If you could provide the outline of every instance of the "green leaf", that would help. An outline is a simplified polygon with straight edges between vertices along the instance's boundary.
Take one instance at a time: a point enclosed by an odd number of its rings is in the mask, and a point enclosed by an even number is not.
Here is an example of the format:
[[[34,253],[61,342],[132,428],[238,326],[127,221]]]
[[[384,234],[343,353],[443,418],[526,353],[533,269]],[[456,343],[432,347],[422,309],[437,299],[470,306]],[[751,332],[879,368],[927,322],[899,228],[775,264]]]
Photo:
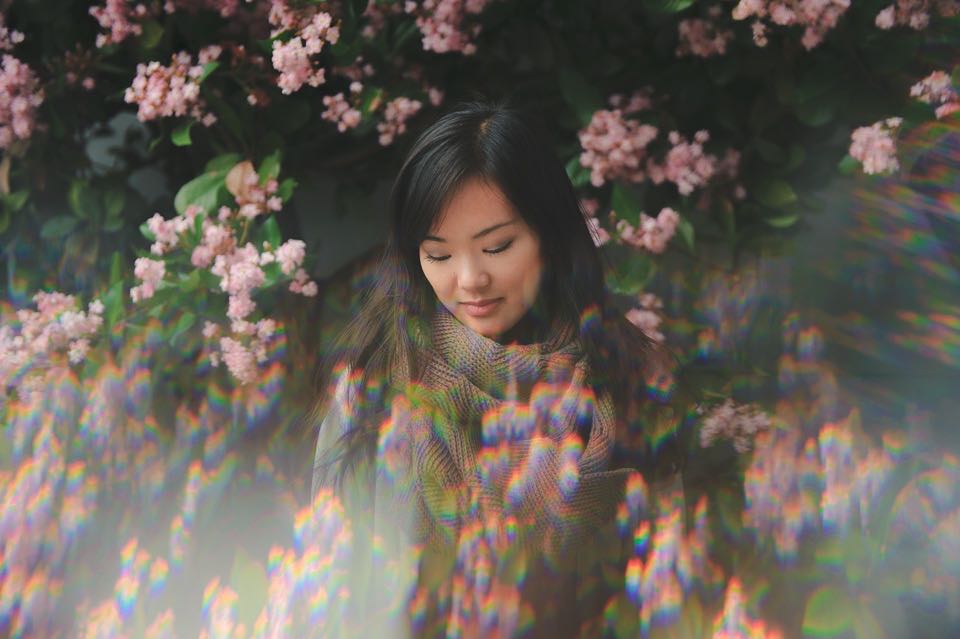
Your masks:
[[[159,44],[163,36],[163,28],[158,21],[152,19],[141,22],[142,30],[139,41],[141,46],[145,49],[153,49]]]
[[[52,240],[62,239],[75,229],[78,224],[78,218],[68,215],[61,215],[50,219],[42,226],[40,233],[41,237],[45,239]]]
[[[846,591],[833,586],[822,586],[807,599],[802,626],[804,634],[819,637],[838,637],[849,629],[854,618],[854,603]]]
[[[123,279],[123,259],[120,251],[114,251],[111,256],[109,275],[109,284],[112,286]]]
[[[619,262],[615,262],[607,278],[608,287],[612,292],[627,295],[634,295],[640,293],[645,287],[654,270],[653,263],[638,251],[632,251]]]
[[[695,231],[693,226],[689,220],[685,217],[681,217],[678,228],[680,235],[688,249],[692,252],[695,248],[694,241],[695,243]]]
[[[561,92],[566,102],[576,115],[581,125],[587,125],[596,111],[603,108],[604,104],[602,94],[580,73],[570,68],[561,68],[557,74]]]
[[[834,118],[835,112],[835,108],[832,103],[824,100],[811,100],[797,105],[795,112],[799,120],[805,124],[812,127],[818,127],[828,123]]]
[[[220,65],[220,61],[212,61],[205,64],[202,71],[199,81],[202,84],[207,77],[217,69]]]
[[[192,270],[188,276],[181,276],[178,286],[181,293],[191,293],[195,291],[199,288],[201,280],[200,277],[200,272],[197,270]]]
[[[172,131],[171,136],[171,140],[174,145],[181,147],[191,145],[192,143],[190,132],[191,127],[196,123],[192,120],[183,124],[182,124]]]
[[[242,159],[241,153],[225,153],[215,157],[208,161],[204,169],[205,173],[215,172],[219,171],[225,174]]]
[[[275,216],[271,215],[265,219],[260,228],[260,241],[269,243],[272,250],[276,250],[282,242],[282,235]]]
[[[279,176],[282,154],[281,149],[277,149],[264,159],[261,164],[258,172],[259,178],[259,184],[263,185],[271,179],[275,179]]]
[[[100,207],[95,195],[88,182],[81,180],[73,180],[68,191],[68,203],[74,215],[82,219],[89,219],[97,217],[100,212]]]
[[[618,218],[627,220],[632,226],[637,226],[640,221],[641,205],[639,199],[636,195],[633,190],[619,183],[615,183],[613,187],[611,201],[611,207],[616,213]]]
[[[29,196],[29,190],[22,190],[20,191],[16,191],[4,196],[4,203],[9,210],[13,212],[17,212],[21,210],[27,201]]]
[[[117,218],[122,213],[126,198],[126,194],[122,189],[116,188],[109,188],[103,194],[103,206],[107,219]]]
[[[764,221],[769,225],[776,228],[787,228],[792,226],[799,220],[799,216],[797,213],[769,218],[765,218]]]
[[[176,195],[174,203],[176,211],[182,215],[188,206],[192,204],[199,206],[208,214],[216,210],[219,199],[219,193],[221,189],[225,190],[224,181],[226,171],[217,171],[206,173],[184,184]]]
[[[124,294],[125,292],[123,279],[117,279],[110,287],[101,300],[105,307],[104,318],[108,327],[111,327],[119,321],[125,309],[124,302]]]
[[[142,235],[148,240],[152,242],[156,240],[156,238],[152,231],[149,228],[146,222],[145,222],[140,225],[139,229],[140,229]]]
[[[690,7],[694,2],[694,0],[644,0],[644,6],[650,11],[655,13],[670,14],[678,13]]]
[[[276,194],[283,202],[287,202],[292,196],[297,184],[296,180],[292,178],[287,178],[279,184]]]
[[[12,215],[9,210],[5,209],[0,213],[0,233],[5,232],[10,225],[12,219]]]
[[[169,342],[173,342],[188,331],[196,323],[196,315],[189,311],[184,311],[177,323],[173,328],[168,338]]]
[[[778,164],[784,161],[785,155],[782,149],[775,144],[761,138],[757,138],[754,143],[760,156],[767,162],[773,164]]]
[[[838,168],[841,173],[847,175],[855,173],[861,166],[859,161],[849,155],[845,155],[838,164]]]
[[[590,183],[590,171],[585,167],[581,165],[578,154],[573,157],[566,163],[565,168],[568,176],[575,188],[580,188],[585,186]]]
[[[759,202],[767,206],[774,208],[780,208],[796,202],[797,196],[790,184],[782,180],[776,179],[772,179],[761,183],[755,187],[754,194]]]

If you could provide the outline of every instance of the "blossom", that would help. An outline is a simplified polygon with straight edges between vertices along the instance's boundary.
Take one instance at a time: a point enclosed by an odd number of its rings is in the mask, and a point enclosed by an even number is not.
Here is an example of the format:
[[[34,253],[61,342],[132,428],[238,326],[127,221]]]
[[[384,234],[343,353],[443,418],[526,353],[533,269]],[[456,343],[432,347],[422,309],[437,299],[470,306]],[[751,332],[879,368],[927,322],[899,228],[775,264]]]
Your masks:
[[[12,50],[15,45],[18,44],[24,40],[24,34],[18,31],[10,29],[6,26],[4,14],[0,13],[0,50]]]
[[[657,183],[667,180],[676,184],[681,195],[688,195],[705,184],[716,172],[718,165],[716,156],[704,153],[703,144],[709,140],[709,133],[704,130],[696,132],[693,143],[688,141],[676,131],[670,133],[668,138],[673,147],[668,151],[663,166],[656,166],[651,160],[648,164],[651,180]]]
[[[896,155],[896,142],[893,136],[902,122],[902,118],[889,118],[875,123],[868,127],[860,127],[853,131],[851,137],[850,156],[862,163],[864,173],[871,174],[894,173],[900,168]]]
[[[288,240],[277,249],[275,256],[278,263],[280,264],[282,272],[287,275],[292,274],[299,267],[303,260],[305,255],[305,243],[301,240]]]
[[[322,102],[326,108],[321,115],[322,119],[335,123],[340,132],[344,132],[348,129],[354,128],[359,125],[361,118],[361,113],[357,109],[352,107],[342,92],[329,96],[324,96]]]
[[[167,14],[171,14],[177,11],[185,11],[189,13],[195,13],[201,10],[210,10],[218,12],[221,17],[230,17],[235,13],[241,0],[167,0],[164,4],[164,10]]]
[[[241,217],[247,219],[252,219],[269,211],[279,211],[282,207],[282,200],[274,195],[279,187],[277,180],[270,177],[261,187],[259,176],[250,161],[243,161],[234,166],[227,175],[225,181],[227,189],[235,198],[236,202],[239,207],[238,212]]]
[[[594,242],[595,246],[601,246],[610,241],[610,234],[602,227],[600,225],[599,221],[594,217],[589,217],[587,220],[588,227]]]
[[[675,233],[680,219],[679,215],[672,208],[666,207],[654,218],[642,213],[640,215],[640,227],[636,228],[626,220],[622,219],[617,222],[616,227],[618,234],[618,240],[638,248],[642,248],[654,253],[662,253],[665,249],[667,244]]]
[[[44,93],[35,74],[27,64],[8,54],[4,54],[0,71],[0,149],[7,149],[16,141],[29,139],[36,127],[36,111],[44,99]]]
[[[727,439],[732,441],[735,448],[738,452],[743,453],[751,449],[755,436],[760,432],[769,429],[771,422],[770,417],[758,407],[752,404],[744,405],[736,405],[732,399],[727,398],[723,404],[714,407],[706,416],[700,429],[700,442],[702,447],[708,447],[719,439]]]
[[[131,299],[136,303],[150,298],[154,295],[156,288],[165,275],[165,263],[161,260],[155,260],[147,258],[138,258],[135,262],[134,275],[143,282],[139,285],[134,287],[130,290]]]
[[[208,127],[217,120],[213,114],[204,112],[205,105],[200,96],[200,79],[203,73],[203,66],[192,64],[192,58],[188,52],[181,52],[173,55],[169,66],[164,66],[156,61],[137,65],[137,74],[131,86],[126,89],[124,98],[127,103],[136,103],[138,107],[138,119],[144,122],[162,117],[184,116],[188,114]]]
[[[645,294],[652,297],[656,301],[652,302],[650,297],[642,298],[640,308],[634,308],[628,311],[625,315],[626,319],[642,331],[651,339],[657,342],[664,342],[665,336],[658,329],[662,321],[661,316],[653,309],[662,307],[662,301],[657,307],[656,302],[659,302],[659,298],[650,294]]]
[[[910,96],[928,104],[936,105],[936,118],[942,118],[960,109],[960,100],[952,82],[950,75],[943,71],[935,71],[911,87]]]
[[[594,186],[601,187],[607,180],[624,179],[639,183],[646,177],[641,165],[646,156],[646,146],[658,135],[655,127],[624,118],[624,113],[619,109],[599,110],[594,113],[589,124],[577,134],[583,151],[580,156],[580,164],[591,170],[591,182]]]
[[[878,28],[887,30],[897,26],[908,26],[915,30],[921,30],[927,27],[930,21],[931,14],[935,13],[942,17],[952,17],[960,14],[960,3],[956,0],[898,0],[893,4],[889,5],[879,12],[875,19],[875,24]]]
[[[103,6],[94,6],[89,9],[89,14],[96,19],[102,29],[108,29],[108,33],[99,33],[96,38],[96,47],[100,48],[112,44],[117,44],[132,36],[138,36],[142,34],[142,26],[136,20],[144,19],[149,13],[146,4],[140,2],[133,4],[128,0],[107,0]]]
[[[422,35],[422,45],[424,50],[438,53],[459,52],[465,55],[473,55],[476,51],[476,45],[471,41],[479,35],[481,28],[478,23],[468,24],[470,15],[479,15],[487,5],[490,0],[423,0],[419,3],[408,0],[403,4],[406,13],[416,15],[416,24]]]
[[[271,34],[275,36],[287,31],[292,32],[292,37],[285,41],[273,40],[272,65],[280,74],[276,82],[285,95],[298,91],[305,83],[316,88],[326,81],[324,68],[316,63],[313,57],[320,53],[326,44],[335,44],[339,39],[339,27],[334,25],[331,15],[308,5],[302,9],[293,10],[282,0],[274,0],[272,4],[269,19],[274,28]]]
[[[726,29],[720,29],[715,22],[697,18],[681,20],[678,24],[678,37],[679,41],[676,51],[678,58],[691,55],[703,58],[725,54],[728,43],[733,40],[733,31]]]
[[[219,341],[222,353],[222,360],[230,372],[243,384],[250,383],[256,379],[257,363],[254,351],[246,347],[243,343],[230,337],[221,337]]]
[[[759,46],[767,45],[766,30],[766,20],[780,26],[798,26],[805,27],[801,42],[806,49],[811,49],[819,45],[827,33],[836,26],[840,18],[849,8],[850,0],[740,0],[732,12],[732,17],[736,20],[744,20],[754,16],[753,33],[755,43]]]
[[[377,124],[377,128],[379,135],[379,142],[383,147],[392,143],[397,135],[403,134],[406,130],[406,121],[418,112],[423,104],[418,100],[413,100],[401,96],[390,101],[386,104],[383,121]]]

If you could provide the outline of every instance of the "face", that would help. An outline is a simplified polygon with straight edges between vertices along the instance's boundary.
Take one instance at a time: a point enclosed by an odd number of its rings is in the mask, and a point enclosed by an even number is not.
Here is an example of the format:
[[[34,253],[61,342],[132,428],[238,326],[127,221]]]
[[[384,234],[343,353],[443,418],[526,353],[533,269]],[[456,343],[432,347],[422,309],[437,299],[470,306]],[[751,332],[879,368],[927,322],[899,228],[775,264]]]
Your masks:
[[[471,179],[455,194],[420,246],[420,263],[424,274],[440,302],[461,322],[481,335],[496,339],[515,325],[533,305],[538,294],[543,267],[539,237],[513,209],[499,188],[477,179]]]

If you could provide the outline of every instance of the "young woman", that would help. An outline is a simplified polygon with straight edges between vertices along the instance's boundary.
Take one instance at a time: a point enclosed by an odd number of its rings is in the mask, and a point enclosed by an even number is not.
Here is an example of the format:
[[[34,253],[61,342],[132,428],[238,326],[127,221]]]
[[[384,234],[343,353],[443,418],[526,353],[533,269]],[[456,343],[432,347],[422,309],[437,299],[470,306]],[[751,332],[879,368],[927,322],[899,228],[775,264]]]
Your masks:
[[[544,135],[523,114],[499,104],[469,103],[440,118],[417,139],[397,176],[391,196],[391,224],[385,250],[358,312],[337,341],[323,375],[331,390],[316,407],[319,429],[313,479],[314,496],[335,494],[347,507],[354,537],[352,572],[392,585],[357,584],[352,591],[377,592],[376,599],[354,597],[352,631],[365,635],[492,636],[594,636],[605,599],[603,588],[591,586],[582,559],[614,521],[635,470],[651,472],[650,450],[634,445],[648,385],[668,369],[666,356],[616,308],[605,287],[602,260],[569,179]]]

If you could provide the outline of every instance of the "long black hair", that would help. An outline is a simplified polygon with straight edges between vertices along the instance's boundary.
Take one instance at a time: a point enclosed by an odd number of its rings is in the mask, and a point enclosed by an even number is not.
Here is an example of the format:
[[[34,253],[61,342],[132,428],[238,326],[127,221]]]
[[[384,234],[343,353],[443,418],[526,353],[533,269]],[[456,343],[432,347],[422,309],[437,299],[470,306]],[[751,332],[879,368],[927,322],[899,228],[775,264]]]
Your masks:
[[[323,416],[332,397],[331,386],[336,371],[348,366],[356,388],[362,389],[352,409],[355,426],[340,438],[340,475],[363,456],[375,454],[380,419],[368,418],[384,409],[391,373],[403,367],[415,381],[424,363],[411,336],[411,326],[427,327],[438,302],[420,267],[419,247],[453,195],[467,180],[478,178],[499,188],[516,211],[539,236],[544,266],[538,303],[550,321],[539,325],[547,328],[558,320],[577,325],[581,344],[591,363],[591,384],[596,391],[610,390],[618,410],[624,410],[643,393],[644,382],[663,370],[667,360],[651,339],[624,318],[623,311],[616,308],[604,284],[604,265],[573,187],[548,138],[532,118],[503,102],[476,101],[460,104],[422,132],[410,150],[396,178],[390,197],[390,226],[385,248],[360,302],[359,310],[335,341],[332,350],[325,356],[318,376],[322,391],[313,412],[313,423]]]

